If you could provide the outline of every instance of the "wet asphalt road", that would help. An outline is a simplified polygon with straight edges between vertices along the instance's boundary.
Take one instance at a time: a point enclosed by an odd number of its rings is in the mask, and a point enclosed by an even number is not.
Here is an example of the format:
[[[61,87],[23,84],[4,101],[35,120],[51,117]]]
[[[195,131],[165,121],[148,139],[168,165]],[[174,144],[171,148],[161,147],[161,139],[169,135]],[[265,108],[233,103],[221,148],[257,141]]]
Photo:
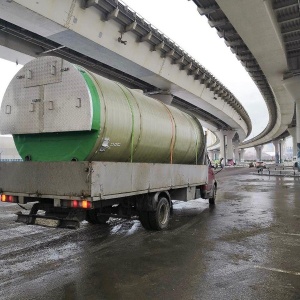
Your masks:
[[[0,299],[247,299],[300,299],[300,179],[271,177],[260,177],[250,174],[251,169],[234,168],[225,170],[218,174],[219,186],[217,197],[217,205],[210,209],[206,200],[197,200],[186,203],[175,202],[174,210],[169,229],[163,232],[149,232],[144,230],[138,221],[113,220],[106,226],[92,226],[84,222],[79,230],[56,229],[15,223],[14,213],[20,209],[16,205],[0,203]]]

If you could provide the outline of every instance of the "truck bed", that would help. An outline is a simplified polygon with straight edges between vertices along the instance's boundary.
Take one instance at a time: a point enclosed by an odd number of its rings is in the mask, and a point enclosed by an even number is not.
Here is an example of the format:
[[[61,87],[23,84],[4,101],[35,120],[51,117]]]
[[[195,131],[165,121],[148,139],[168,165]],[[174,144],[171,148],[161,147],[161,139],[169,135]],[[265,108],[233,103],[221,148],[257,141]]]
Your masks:
[[[94,162],[0,162],[0,191],[18,195],[46,198],[53,198],[68,199],[81,196],[88,197],[93,201],[110,199],[163,190],[169,190],[187,187],[191,187],[207,183],[207,165],[201,165],[163,164],[141,163],[103,162],[92,161]]]

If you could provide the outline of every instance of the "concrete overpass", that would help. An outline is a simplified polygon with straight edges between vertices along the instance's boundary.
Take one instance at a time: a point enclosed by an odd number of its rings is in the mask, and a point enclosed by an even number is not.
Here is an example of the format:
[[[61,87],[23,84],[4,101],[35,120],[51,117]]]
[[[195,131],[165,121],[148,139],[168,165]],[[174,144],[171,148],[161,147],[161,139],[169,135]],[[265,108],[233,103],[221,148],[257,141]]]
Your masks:
[[[200,14],[207,17],[210,25],[216,28],[218,35],[222,37],[244,66],[260,90],[266,102],[269,113],[269,122],[264,131],[257,136],[241,144],[239,148],[245,148],[262,145],[273,140],[278,153],[278,140],[291,134],[296,138],[296,129],[295,102],[298,103],[300,98],[300,83],[299,79],[300,61],[300,16],[298,0],[267,0],[263,1],[257,0],[250,1],[244,0],[239,1],[229,0],[224,1],[218,0],[194,0]],[[300,147],[300,129],[297,141]],[[297,108],[298,116],[299,121],[300,114]]]
[[[113,0],[75,1],[70,0],[58,2],[51,0],[41,2],[31,1],[8,1],[0,0],[0,43],[3,47],[20,52],[27,57],[36,57],[49,54],[60,56],[87,67],[93,71],[125,83],[128,87],[141,89],[146,93],[163,101],[193,113],[201,119],[204,126],[213,131],[233,132],[236,138],[242,141],[250,134],[252,127],[249,116],[241,104],[227,88],[186,52],[156,28],[121,2]],[[6,56],[3,50],[1,55]]]

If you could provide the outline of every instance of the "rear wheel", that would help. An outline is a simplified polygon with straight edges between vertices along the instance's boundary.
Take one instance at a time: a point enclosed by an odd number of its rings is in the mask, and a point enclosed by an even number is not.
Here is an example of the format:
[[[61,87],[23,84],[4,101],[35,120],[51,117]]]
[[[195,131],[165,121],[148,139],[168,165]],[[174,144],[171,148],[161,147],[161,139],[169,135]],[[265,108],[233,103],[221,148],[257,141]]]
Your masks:
[[[156,211],[152,212],[149,212],[149,221],[153,230],[161,230],[166,229],[169,223],[170,213],[170,207],[169,202],[165,197],[161,197],[158,202]]]
[[[166,197],[162,197],[160,198],[159,198],[157,206],[156,211],[146,211],[140,212],[140,220],[144,228],[148,230],[162,230],[168,227],[170,216],[170,206],[169,202]]]
[[[141,211],[139,214],[139,218],[142,225],[145,229],[149,230],[153,229],[152,228],[149,221],[149,212],[147,211]]]

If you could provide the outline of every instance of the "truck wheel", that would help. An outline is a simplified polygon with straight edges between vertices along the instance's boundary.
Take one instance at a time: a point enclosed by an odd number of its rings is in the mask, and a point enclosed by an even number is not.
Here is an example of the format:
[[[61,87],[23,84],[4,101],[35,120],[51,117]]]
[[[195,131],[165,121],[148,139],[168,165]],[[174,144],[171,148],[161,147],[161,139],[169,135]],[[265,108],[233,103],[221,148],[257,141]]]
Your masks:
[[[86,214],[86,221],[87,221],[92,224],[104,224],[108,221],[109,217],[110,216],[99,216],[97,215],[98,211],[95,209],[91,209],[93,210],[88,210]]]
[[[212,193],[212,197],[210,198],[209,199],[209,204],[211,205],[215,205],[216,195],[217,189],[216,185],[214,185]]]
[[[169,202],[166,197],[161,197],[158,202],[156,211],[152,212],[149,212],[149,222],[152,230],[163,230],[163,229],[167,228],[168,224],[169,224],[170,210],[170,206]]]
[[[174,210],[173,203],[174,202],[170,201],[170,214],[172,217]]]
[[[149,221],[149,212],[147,211],[140,211],[139,214],[139,219],[143,227],[147,230],[151,230],[152,228]]]

